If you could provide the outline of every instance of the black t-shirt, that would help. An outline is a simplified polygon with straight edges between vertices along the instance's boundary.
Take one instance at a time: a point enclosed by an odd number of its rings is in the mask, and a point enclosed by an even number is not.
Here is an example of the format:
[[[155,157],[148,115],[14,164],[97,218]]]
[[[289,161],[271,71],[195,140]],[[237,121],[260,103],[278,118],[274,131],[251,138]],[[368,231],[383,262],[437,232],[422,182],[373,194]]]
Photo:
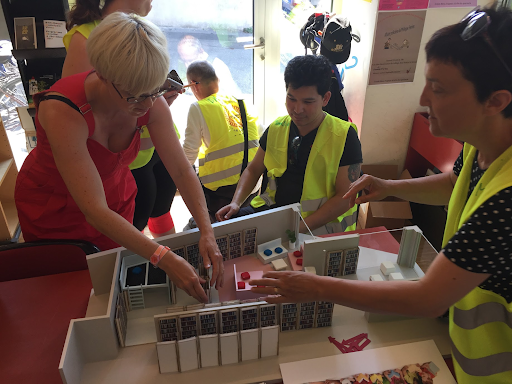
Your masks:
[[[291,142],[295,137],[300,136],[298,129],[292,121],[290,126],[288,144],[288,163],[287,168],[281,177],[277,178],[277,189],[275,198],[277,207],[299,202],[302,195],[303,185],[307,163],[312,146],[318,131],[318,127],[306,135],[302,137],[299,147],[297,151],[296,161],[291,161],[291,156],[293,156],[293,150],[291,146]],[[339,167],[362,163],[362,156],[361,145],[356,130],[352,128],[348,132],[342,156],[340,160]],[[268,128],[260,139],[260,147],[266,152]],[[266,178],[264,178],[262,190],[266,187]]]
[[[442,251],[456,265],[469,271],[477,273],[490,273],[490,277],[480,285],[480,288],[491,291],[504,297],[508,303],[512,302],[512,186],[497,193],[480,206],[463,226],[457,232]],[[469,195],[485,172],[485,170],[480,169],[476,155],[472,169]],[[454,173],[458,176],[462,168],[463,162],[462,151],[453,168]]]

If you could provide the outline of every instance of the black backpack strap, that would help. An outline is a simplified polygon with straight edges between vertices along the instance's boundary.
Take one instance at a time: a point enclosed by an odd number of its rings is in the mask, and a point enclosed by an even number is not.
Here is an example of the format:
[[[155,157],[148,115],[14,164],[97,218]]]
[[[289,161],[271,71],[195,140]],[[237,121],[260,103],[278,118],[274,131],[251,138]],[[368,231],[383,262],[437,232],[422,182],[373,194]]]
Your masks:
[[[240,174],[241,175],[247,166],[248,164],[248,149],[249,151],[248,144],[249,140],[248,135],[248,129],[246,112],[243,100],[239,99],[238,98],[238,103],[239,105],[242,122],[244,133],[244,156],[242,164],[242,166]]]

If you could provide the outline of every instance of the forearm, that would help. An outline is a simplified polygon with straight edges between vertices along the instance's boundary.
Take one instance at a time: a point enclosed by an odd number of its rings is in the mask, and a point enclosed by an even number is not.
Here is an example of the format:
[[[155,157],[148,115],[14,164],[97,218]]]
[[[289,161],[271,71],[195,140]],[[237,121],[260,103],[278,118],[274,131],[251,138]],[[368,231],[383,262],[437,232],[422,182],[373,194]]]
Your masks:
[[[444,173],[430,176],[404,180],[386,180],[389,184],[389,195],[405,200],[418,203],[432,205],[447,205],[450,199],[451,194],[453,190],[453,184],[449,173]]]
[[[198,227],[202,234],[209,233],[213,233],[213,229],[212,229],[204,195],[200,182],[192,167],[186,167],[183,169],[179,169],[178,172],[173,172],[172,176],[180,193],[184,200]]]
[[[256,173],[249,167],[244,170],[244,171],[239,181],[235,192],[232,199],[232,202],[237,204],[238,206],[242,205],[253,190],[259,179],[261,175]]]
[[[349,205],[348,200],[344,199],[342,194],[340,195],[335,195],[330,199],[316,211],[305,219],[305,222],[310,229],[310,230],[314,230],[325,225],[330,222],[334,220],[338,217],[344,213],[349,209]]]
[[[328,277],[318,277],[319,300],[331,302],[364,311],[380,313],[390,313],[410,316],[427,317],[438,317],[448,309],[439,304],[439,300],[422,287],[423,283],[421,281],[390,281],[382,282],[360,281],[347,280]]]
[[[103,208],[100,207],[90,211],[85,215],[87,222],[100,232],[122,246],[147,259],[149,259],[158,246],[156,243],[148,238],[135,228],[134,226],[121,216],[107,207]]]

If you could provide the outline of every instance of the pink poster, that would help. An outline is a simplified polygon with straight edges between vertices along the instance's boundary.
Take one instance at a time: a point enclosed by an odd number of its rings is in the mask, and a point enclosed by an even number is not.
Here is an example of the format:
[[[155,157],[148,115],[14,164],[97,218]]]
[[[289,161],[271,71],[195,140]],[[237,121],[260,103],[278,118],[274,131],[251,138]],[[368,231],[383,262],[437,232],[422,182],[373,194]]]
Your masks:
[[[429,8],[436,8],[461,7],[476,7],[477,5],[477,0],[430,0],[429,4]]]
[[[428,8],[429,0],[380,0],[379,5],[379,11],[405,10],[424,9]],[[466,1],[464,0],[457,0],[460,1]],[[449,0],[445,0],[448,2]],[[474,0],[467,0],[472,1]],[[444,1],[440,0],[438,1]]]

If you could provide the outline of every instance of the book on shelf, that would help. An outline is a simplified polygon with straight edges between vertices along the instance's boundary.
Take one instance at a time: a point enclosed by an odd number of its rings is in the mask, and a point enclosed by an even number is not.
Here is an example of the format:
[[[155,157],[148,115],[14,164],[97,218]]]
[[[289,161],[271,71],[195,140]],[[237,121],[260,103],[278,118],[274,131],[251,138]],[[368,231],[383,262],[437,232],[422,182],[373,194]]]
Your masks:
[[[37,49],[37,42],[35,21],[35,17],[24,17],[20,18],[14,18],[15,40],[15,46],[17,50],[26,49]]]
[[[43,20],[44,25],[45,47],[48,48],[60,48],[64,47],[63,38],[67,32],[66,25],[66,21],[50,20]]]

